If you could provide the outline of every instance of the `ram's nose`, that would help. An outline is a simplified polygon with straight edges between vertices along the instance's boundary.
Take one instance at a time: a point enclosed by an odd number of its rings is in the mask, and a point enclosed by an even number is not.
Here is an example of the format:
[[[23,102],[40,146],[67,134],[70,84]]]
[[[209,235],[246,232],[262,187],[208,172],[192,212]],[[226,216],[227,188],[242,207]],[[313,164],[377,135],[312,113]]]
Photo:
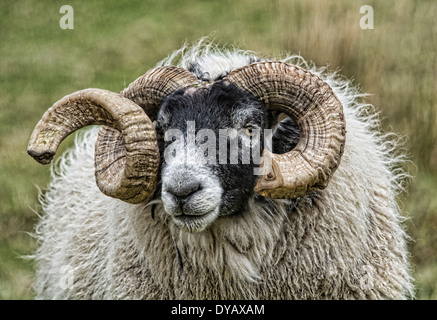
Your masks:
[[[186,231],[191,232],[200,232],[213,223],[218,218],[223,191],[220,181],[213,173],[210,168],[199,166],[193,166],[173,164],[168,164],[162,169],[161,192],[161,198],[164,210],[167,215],[171,217],[171,221],[177,226]]]
[[[173,185],[170,185],[166,186],[166,190],[168,194],[172,197],[175,202],[179,204],[179,206],[183,206],[190,198],[198,192],[201,191],[201,186],[199,182],[195,181],[180,181],[180,182]]]

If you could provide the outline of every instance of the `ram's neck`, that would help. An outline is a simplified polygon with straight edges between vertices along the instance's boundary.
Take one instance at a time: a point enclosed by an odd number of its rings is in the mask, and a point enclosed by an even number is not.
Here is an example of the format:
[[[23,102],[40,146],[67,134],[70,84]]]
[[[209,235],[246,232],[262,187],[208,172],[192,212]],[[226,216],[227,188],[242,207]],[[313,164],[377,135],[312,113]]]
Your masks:
[[[138,210],[132,217],[131,221],[135,231],[136,245],[142,254],[141,258],[150,270],[152,275],[157,281],[168,285],[167,295],[170,297],[183,298],[188,287],[193,287],[193,291],[189,293],[191,298],[195,290],[198,294],[199,298],[204,297],[206,288],[211,285],[221,287],[231,286],[240,298],[250,298],[245,296],[248,285],[255,285],[262,280],[262,268],[280,259],[284,252],[278,251],[276,245],[283,234],[283,227],[287,214],[287,201],[265,201],[261,204],[251,201],[248,212],[238,215],[220,218],[211,226],[200,233],[189,233],[180,229],[167,218],[160,204],[156,205],[153,209],[154,213],[152,217],[152,206]],[[216,296],[210,298],[220,298]]]

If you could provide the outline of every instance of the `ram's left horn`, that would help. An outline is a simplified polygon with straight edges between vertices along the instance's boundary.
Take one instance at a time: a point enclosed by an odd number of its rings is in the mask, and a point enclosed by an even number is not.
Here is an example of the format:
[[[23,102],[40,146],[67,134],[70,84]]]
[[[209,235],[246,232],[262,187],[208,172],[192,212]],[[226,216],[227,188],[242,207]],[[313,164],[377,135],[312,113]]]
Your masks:
[[[316,190],[326,188],[333,174],[338,167],[343,153],[346,136],[346,127],[342,104],[328,84],[316,75],[297,66],[281,62],[272,61],[255,63],[233,71],[226,76],[225,80],[233,83],[241,89],[246,90],[265,103],[267,108],[279,110],[285,113],[298,124],[300,133],[299,142],[295,148],[284,154],[274,154],[265,149],[263,154],[264,162],[264,174],[260,178],[255,188],[256,192],[266,197],[275,198],[296,198]],[[266,163],[270,164],[270,168],[265,167]]]

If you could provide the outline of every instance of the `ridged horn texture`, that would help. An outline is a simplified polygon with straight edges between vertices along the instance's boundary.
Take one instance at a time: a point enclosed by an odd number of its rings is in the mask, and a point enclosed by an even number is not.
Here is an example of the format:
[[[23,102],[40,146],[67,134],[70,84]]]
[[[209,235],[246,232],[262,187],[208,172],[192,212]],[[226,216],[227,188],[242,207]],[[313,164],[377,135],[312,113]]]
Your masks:
[[[44,165],[50,163],[54,156],[60,143],[71,133],[83,127],[90,125],[103,125],[113,128],[110,132],[121,132],[121,142],[118,138],[115,144],[112,138],[103,139],[100,144],[105,145],[114,150],[118,150],[122,144],[123,152],[123,158],[106,154],[107,159],[102,160],[103,155],[96,155],[96,163],[101,163],[96,168],[96,177],[97,185],[104,194],[131,203],[140,203],[152,195],[156,187],[159,162],[159,153],[154,126],[142,108],[132,101],[116,93],[100,89],[85,89],[71,94],[56,102],[52,107],[47,110],[33,131],[28,146],[28,154]],[[112,164],[106,166],[102,164]]]
[[[172,66],[166,66],[153,69],[137,79],[121,92],[121,95],[133,101],[143,108],[152,121],[155,120],[158,112],[158,108],[163,98],[177,90],[200,82],[198,78],[192,73],[183,68]]]
[[[199,81],[193,74],[184,69],[172,66],[159,67],[150,71],[138,78],[122,91],[121,95],[135,103],[143,109],[151,120],[155,120],[162,99],[179,89],[193,84]],[[125,142],[120,132],[109,127],[103,126],[100,130],[97,138],[95,152],[95,164],[97,181],[105,181],[122,174],[126,159]],[[118,190],[109,190],[106,185],[100,187],[105,189],[104,193],[108,195],[114,196],[116,191],[116,197],[128,202],[134,202],[123,194],[125,188]],[[157,162],[148,167],[141,168],[146,172],[148,176],[156,175],[158,170],[159,154],[152,156]],[[139,194],[135,199],[136,202],[143,202],[150,196],[147,190]],[[138,185],[138,192],[145,186]],[[138,182],[132,181],[134,186]],[[137,164],[141,166],[141,161]],[[152,186],[154,191],[155,185]]]
[[[300,132],[300,140],[294,149],[284,154],[273,154],[267,150],[263,150],[263,174],[258,181],[255,191],[263,196],[271,198],[296,198],[318,189],[322,189],[327,186],[332,175],[339,165],[344,148],[346,131],[344,114],[342,105],[328,84],[317,76],[308,71],[296,66],[280,62],[259,62],[238,69],[228,74],[225,79],[242,89],[246,90],[265,103],[268,109],[276,109],[285,113],[298,124]]]

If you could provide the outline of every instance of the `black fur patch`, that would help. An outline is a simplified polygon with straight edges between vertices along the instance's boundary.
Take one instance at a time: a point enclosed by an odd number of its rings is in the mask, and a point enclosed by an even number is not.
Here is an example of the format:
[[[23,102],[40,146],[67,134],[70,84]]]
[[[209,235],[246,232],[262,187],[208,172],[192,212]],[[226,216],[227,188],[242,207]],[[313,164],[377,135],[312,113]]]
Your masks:
[[[263,142],[264,138],[262,129],[272,128],[277,120],[275,114],[266,110],[265,105],[250,94],[239,89],[234,85],[219,81],[206,88],[200,88],[189,94],[184,94],[186,90],[180,90],[164,99],[158,114],[156,129],[159,137],[163,137],[166,131],[170,129],[180,129],[186,136],[187,122],[194,121],[196,134],[200,129],[212,129],[216,135],[216,164],[209,165],[212,174],[219,178],[224,192],[219,215],[227,215],[245,211],[249,200],[255,195],[253,190],[259,177],[254,174],[254,169],[259,165],[253,162],[253,158],[249,164],[231,164],[229,157],[229,143],[228,147],[228,160],[226,164],[219,164],[219,129],[233,128],[237,130],[243,129],[248,124],[261,128],[261,152],[264,147]],[[291,149],[296,145],[298,138],[298,131],[294,123],[290,120],[283,120],[274,131],[273,144],[273,152],[282,153]],[[166,142],[160,139],[159,145],[162,160],[165,149],[171,142]],[[162,166],[166,165],[163,160]],[[197,67],[193,65],[193,70]]]

